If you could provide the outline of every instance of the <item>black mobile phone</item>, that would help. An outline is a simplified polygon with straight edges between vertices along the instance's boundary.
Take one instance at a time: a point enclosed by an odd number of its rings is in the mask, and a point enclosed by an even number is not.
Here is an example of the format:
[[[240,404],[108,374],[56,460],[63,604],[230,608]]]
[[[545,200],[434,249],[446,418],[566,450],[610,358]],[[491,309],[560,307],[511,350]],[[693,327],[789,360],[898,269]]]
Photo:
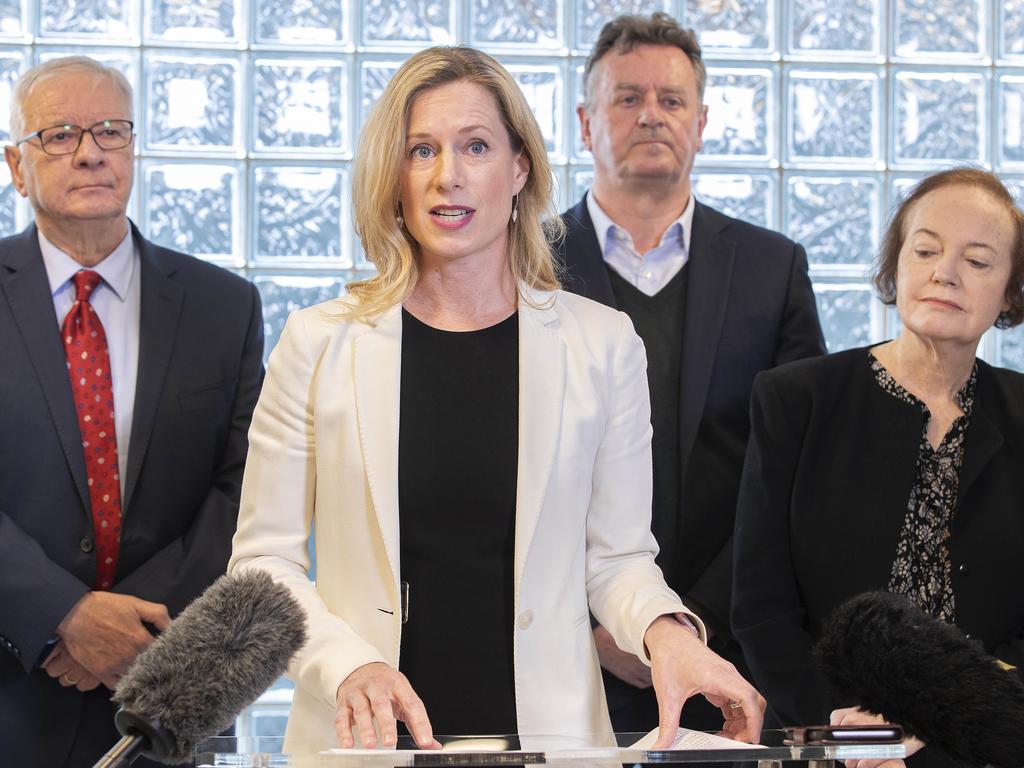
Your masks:
[[[826,725],[799,727],[788,727],[784,729],[785,735],[784,743],[795,745],[803,744],[814,745],[838,745],[850,743],[899,743],[904,739],[903,727],[893,724],[876,724],[874,725]]]

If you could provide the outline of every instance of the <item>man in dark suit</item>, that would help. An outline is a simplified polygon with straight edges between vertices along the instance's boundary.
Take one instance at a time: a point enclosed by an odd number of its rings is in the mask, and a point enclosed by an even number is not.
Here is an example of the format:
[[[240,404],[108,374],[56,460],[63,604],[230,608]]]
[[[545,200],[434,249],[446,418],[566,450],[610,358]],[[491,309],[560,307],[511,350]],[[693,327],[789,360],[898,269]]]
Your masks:
[[[628,312],[647,349],[653,425],[654,486],[653,529],[661,548],[658,560],[669,583],[705,621],[714,649],[744,670],[741,654],[729,631],[733,522],[749,426],[749,398],[755,373],[787,361],[825,352],[804,250],[784,236],[726,216],[694,200],[689,177],[708,114],[702,100],[706,73],[695,34],[663,12],[649,17],[622,16],[605,25],[585,67],[584,103],[578,107],[583,139],[594,158],[594,184],[583,200],[562,215],[568,234],[558,250],[567,289]],[[602,626],[594,629],[615,730],[648,730],[657,722],[658,712],[647,665],[618,649]],[[683,724],[696,728],[720,728],[722,721],[719,710],[695,699],[684,709]]]
[[[109,690],[160,629],[225,569],[235,525],[248,426],[262,380],[262,320],[258,294],[250,283],[212,266],[145,241],[126,217],[133,170],[132,90],[122,75],[81,56],[48,62],[28,71],[15,87],[11,109],[12,144],[4,149],[15,188],[33,204],[35,224],[0,245],[0,564],[0,763],[23,768],[90,767],[117,739]]]

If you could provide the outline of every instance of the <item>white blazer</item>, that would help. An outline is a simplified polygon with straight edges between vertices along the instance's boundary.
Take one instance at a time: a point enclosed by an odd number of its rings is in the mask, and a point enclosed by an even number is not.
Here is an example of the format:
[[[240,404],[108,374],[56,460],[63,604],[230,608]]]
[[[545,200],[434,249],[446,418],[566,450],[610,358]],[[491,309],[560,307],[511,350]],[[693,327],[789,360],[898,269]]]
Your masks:
[[[651,431],[644,348],[626,315],[573,294],[533,292],[519,304],[519,440],[514,563],[514,662],[517,720],[520,734],[610,738],[611,731],[588,613],[592,612],[622,648],[645,659],[642,637],[657,616],[686,610],[654,564],[657,546],[651,532]],[[307,611],[310,639],[288,668],[296,685],[285,750],[334,747],[337,743],[333,724],[337,688],[359,665],[381,661],[398,668],[401,630],[399,555],[398,465],[401,310],[396,305],[371,324],[337,320],[346,298],[292,313],[273,355],[252,424],[238,526],[229,571],[260,567],[291,589]],[[314,530],[317,564],[316,583],[308,581],[307,539]],[[437,627],[439,632],[473,631],[466,627]],[[480,690],[482,707],[489,692]]]

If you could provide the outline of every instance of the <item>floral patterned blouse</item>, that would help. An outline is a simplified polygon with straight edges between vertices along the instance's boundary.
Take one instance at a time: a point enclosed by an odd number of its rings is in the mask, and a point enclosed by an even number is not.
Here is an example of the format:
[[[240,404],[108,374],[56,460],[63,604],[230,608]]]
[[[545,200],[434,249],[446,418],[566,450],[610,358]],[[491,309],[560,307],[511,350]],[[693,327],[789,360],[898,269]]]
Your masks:
[[[963,414],[954,420],[938,448],[933,449],[926,435],[931,414],[925,404],[898,384],[882,364],[869,352],[870,363],[879,386],[892,396],[921,408],[924,418],[913,486],[911,490],[887,589],[891,592],[904,595],[920,608],[939,619],[951,623],[955,621],[955,603],[951,576],[952,566],[948,544],[954,507],[958,496],[959,477],[964,455],[964,443],[974,401],[977,365],[955,398]]]

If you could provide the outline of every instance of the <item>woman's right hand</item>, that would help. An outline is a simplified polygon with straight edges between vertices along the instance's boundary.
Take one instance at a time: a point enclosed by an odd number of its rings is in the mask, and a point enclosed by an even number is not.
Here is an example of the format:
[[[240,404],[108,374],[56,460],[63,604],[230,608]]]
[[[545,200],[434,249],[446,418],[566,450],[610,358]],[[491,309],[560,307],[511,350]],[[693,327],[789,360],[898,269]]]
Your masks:
[[[397,720],[403,721],[419,747],[423,749],[440,749],[441,745],[433,736],[432,729],[423,703],[403,674],[381,661],[358,667],[340,685],[337,692],[335,726],[338,742],[342,748],[354,748],[355,744],[352,733],[353,726],[357,729],[362,747],[375,748],[378,744],[373,720],[377,723],[383,745],[392,748],[397,742]]]

